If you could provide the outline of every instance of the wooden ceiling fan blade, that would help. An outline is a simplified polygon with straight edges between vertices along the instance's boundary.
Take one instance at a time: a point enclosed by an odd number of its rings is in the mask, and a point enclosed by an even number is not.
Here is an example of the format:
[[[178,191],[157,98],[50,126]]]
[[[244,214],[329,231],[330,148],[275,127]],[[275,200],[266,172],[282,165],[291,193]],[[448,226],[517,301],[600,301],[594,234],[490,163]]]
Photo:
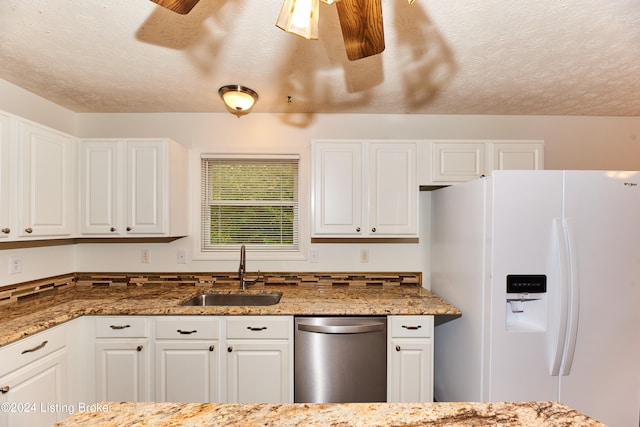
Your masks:
[[[378,54],[384,51],[385,47],[381,0],[340,0],[336,5],[342,31],[348,59],[352,61]]]
[[[200,0],[150,0],[155,3],[176,13],[181,14],[188,14],[191,10]]]

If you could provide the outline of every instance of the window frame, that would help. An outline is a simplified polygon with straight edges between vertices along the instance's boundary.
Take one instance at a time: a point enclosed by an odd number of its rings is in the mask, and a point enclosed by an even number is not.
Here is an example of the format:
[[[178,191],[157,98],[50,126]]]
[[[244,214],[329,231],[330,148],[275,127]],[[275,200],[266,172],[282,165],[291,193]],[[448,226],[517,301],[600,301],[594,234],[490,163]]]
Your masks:
[[[203,205],[206,189],[202,182],[203,166],[203,160],[211,159],[222,160],[271,160],[275,161],[295,159],[298,163],[297,191],[298,209],[298,249],[268,249],[262,250],[247,244],[247,249],[251,254],[251,259],[260,260],[303,260],[307,258],[308,214],[306,189],[308,185],[308,180],[304,179],[305,175],[303,171],[304,163],[301,154],[227,154],[201,153],[198,163],[199,170],[198,179],[199,192],[197,214],[198,219],[194,233],[196,237],[193,260],[219,260],[238,259],[239,255],[240,244],[212,250],[203,250],[204,227],[207,227]]]

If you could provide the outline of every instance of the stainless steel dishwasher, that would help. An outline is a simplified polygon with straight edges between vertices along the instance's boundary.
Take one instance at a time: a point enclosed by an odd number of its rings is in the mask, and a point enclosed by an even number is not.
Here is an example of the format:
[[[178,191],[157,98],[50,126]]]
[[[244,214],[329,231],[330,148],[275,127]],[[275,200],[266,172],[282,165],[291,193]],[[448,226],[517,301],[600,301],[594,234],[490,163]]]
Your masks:
[[[371,402],[386,402],[386,317],[343,317],[296,317],[294,339],[294,401],[312,403]]]

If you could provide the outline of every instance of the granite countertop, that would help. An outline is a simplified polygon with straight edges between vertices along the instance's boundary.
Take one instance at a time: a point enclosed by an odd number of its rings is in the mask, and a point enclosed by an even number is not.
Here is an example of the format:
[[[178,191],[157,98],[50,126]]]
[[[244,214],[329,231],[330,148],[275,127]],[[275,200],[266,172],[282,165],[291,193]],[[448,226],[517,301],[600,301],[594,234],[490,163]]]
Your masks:
[[[55,426],[79,426],[86,425],[117,426],[134,425],[175,426],[179,425],[200,426],[218,425],[247,427],[252,426],[401,426],[436,425],[440,427],[451,426],[503,426],[507,427],[568,426],[605,426],[600,423],[562,404],[555,402],[481,403],[457,402],[453,403],[356,403],[334,404],[205,404],[183,403],[128,403],[104,402],[93,406],[85,412],[78,412]]]
[[[154,286],[92,287],[76,286],[46,295],[40,295],[0,306],[0,347],[83,315],[450,315],[454,316],[462,314],[457,308],[422,287],[416,286],[382,286],[355,288],[347,286],[289,286],[257,285],[246,291],[240,291],[237,286],[214,287],[204,286],[183,286],[178,283]],[[183,301],[201,292],[214,293],[245,292],[250,293],[282,293],[282,298],[278,304],[270,306],[227,306],[187,307],[179,305]]]

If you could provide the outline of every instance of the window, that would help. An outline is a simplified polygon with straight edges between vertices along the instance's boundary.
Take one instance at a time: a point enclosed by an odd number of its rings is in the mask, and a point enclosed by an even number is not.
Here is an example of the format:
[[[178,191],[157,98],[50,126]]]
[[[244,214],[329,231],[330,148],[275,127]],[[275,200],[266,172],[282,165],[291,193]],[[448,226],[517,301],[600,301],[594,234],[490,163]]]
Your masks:
[[[299,239],[299,231],[298,156],[203,156],[201,162],[202,168],[202,252],[208,252],[233,249],[244,243],[250,249],[265,251],[298,251]]]

